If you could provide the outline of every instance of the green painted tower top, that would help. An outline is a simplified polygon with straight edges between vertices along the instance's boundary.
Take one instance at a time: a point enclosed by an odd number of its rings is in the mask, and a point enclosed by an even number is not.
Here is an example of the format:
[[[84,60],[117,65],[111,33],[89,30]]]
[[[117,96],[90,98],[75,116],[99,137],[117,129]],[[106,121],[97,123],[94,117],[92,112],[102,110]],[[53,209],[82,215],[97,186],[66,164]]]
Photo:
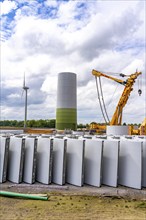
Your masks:
[[[77,126],[77,84],[76,75],[75,73],[67,72],[61,72],[63,73],[59,73],[58,78],[57,97],[57,101],[56,118],[56,129],[58,130],[62,130],[67,129],[76,130]]]

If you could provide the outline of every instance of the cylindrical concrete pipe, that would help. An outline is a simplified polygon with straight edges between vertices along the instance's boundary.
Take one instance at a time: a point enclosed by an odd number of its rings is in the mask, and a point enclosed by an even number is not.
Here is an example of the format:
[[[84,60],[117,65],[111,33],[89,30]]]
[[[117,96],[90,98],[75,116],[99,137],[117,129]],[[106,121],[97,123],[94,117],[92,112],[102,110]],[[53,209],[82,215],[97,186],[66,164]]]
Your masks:
[[[109,135],[121,135],[119,136],[124,135],[129,135],[130,129],[130,127],[128,126],[121,126],[117,125],[113,125],[111,126],[107,126],[106,129],[106,134]]]

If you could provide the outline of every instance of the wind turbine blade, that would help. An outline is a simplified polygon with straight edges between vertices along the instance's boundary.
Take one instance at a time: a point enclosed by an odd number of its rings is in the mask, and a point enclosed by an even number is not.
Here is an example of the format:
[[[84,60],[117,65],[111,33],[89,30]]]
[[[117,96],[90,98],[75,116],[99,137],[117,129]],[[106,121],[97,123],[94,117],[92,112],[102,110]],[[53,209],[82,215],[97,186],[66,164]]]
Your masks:
[[[21,97],[22,99],[24,92],[24,90],[22,90]]]
[[[23,88],[25,88],[25,73],[24,71],[24,75],[23,84]]]

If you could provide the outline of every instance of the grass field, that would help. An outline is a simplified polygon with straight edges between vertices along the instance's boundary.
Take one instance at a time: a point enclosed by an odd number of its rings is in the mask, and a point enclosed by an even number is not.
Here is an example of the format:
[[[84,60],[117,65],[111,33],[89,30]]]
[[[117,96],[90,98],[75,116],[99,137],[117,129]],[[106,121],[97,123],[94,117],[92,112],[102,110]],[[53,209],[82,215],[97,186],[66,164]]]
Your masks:
[[[57,220],[61,219],[68,220],[73,219],[77,220],[80,219],[93,220],[91,219],[102,220],[146,220],[146,201],[138,200],[127,199],[115,197],[101,197],[97,196],[75,195],[68,195],[63,193],[53,192],[48,192],[49,200],[47,201],[32,200],[11,198],[5,197],[0,197],[0,219],[2,220],[7,219],[11,220],[16,219],[14,220],[26,219],[30,220],[43,219]]]

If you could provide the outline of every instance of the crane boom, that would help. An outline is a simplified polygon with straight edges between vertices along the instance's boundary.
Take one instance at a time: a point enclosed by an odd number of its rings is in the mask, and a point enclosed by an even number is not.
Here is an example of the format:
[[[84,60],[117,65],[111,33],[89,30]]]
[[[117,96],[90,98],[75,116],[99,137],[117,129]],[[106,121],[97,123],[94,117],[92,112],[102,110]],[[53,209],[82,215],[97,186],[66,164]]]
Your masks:
[[[125,86],[125,87],[121,96],[117,105],[114,113],[110,122],[110,125],[121,125],[122,121],[122,115],[123,109],[127,102],[131,92],[134,89],[132,88],[135,82],[135,79],[141,74],[143,73],[141,72],[135,72],[135,73],[130,75],[126,81],[121,80],[114,77],[109,76],[99,71],[93,70],[92,69],[92,74],[97,77],[105,77],[112,80]]]
[[[93,69],[92,72],[93,75],[97,77],[98,77],[102,76],[115,81],[118,83],[125,85],[127,83],[125,81],[118,79],[114,77],[112,77],[101,72]]]

